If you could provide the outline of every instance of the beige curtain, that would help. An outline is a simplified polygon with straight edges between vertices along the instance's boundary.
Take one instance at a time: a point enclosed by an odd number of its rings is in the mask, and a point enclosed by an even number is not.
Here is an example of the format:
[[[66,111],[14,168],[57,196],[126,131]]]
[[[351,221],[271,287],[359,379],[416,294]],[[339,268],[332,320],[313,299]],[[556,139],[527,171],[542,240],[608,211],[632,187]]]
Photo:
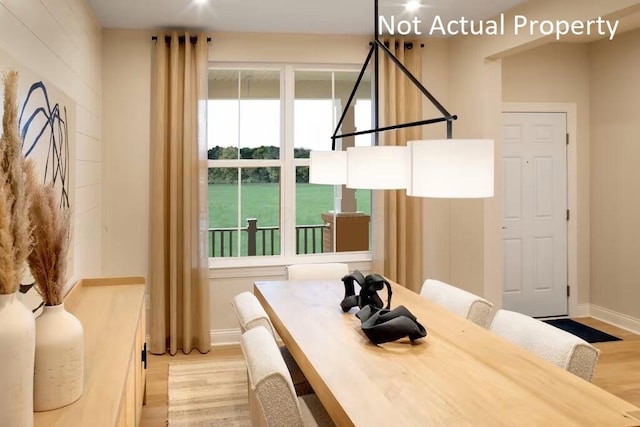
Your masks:
[[[204,353],[210,350],[209,297],[207,259],[207,191],[206,134],[207,64],[207,36],[197,35],[197,41],[188,33],[179,36],[176,32],[169,35],[171,41],[165,42],[165,34],[159,34],[156,42],[153,63],[151,160],[151,208],[150,229],[151,261],[150,284],[151,314],[150,325],[152,353],[161,354],[167,351],[173,356],[179,349],[188,354],[194,348]]]
[[[424,280],[423,274],[422,227],[422,199],[406,196],[406,190],[385,190],[384,209],[384,233],[384,275],[412,290],[419,291]],[[422,96],[419,91],[393,62],[380,50],[381,126],[405,123],[422,119]],[[389,39],[388,48],[412,74],[421,80],[421,51],[415,42],[413,49],[407,49],[403,40]],[[381,145],[405,145],[408,140],[422,139],[422,127],[418,126],[384,133],[381,137]]]

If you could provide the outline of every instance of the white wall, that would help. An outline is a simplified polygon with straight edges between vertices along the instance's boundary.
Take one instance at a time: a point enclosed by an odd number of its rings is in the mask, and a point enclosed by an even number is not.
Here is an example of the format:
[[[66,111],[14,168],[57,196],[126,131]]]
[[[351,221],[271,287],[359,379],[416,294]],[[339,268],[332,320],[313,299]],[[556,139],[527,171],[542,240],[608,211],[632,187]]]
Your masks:
[[[637,195],[640,178],[638,163],[640,156],[640,123],[638,119],[638,101],[640,97],[640,30],[621,35],[610,42],[601,41],[591,46],[589,54],[590,68],[591,178],[591,289],[590,304],[640,320],[640,307],[637,302],[640,297],[640,264],[637,257],[640,252],[640,200]],[[619,323],[625,319],[616,319]]]
[[[103,273],[108,276],[148,276],[149,212],[150,116],[150,102],[152,33],[144,31],[104,30],[102,55],[103,71],[104,148],[103,153],[106,166],[103,171],[104,226],[103,231]]]
[[[75,197],[74,256],[73,277],[77,278],[101,275],[101,262],[102,186],[101,178],[102,162],[102,123],[101,28],[91,9],[84,0],[0,0],[0,48],[13,58],[38,74],[64,92],[76,102],[76,158],[71,167],[75,169]]]

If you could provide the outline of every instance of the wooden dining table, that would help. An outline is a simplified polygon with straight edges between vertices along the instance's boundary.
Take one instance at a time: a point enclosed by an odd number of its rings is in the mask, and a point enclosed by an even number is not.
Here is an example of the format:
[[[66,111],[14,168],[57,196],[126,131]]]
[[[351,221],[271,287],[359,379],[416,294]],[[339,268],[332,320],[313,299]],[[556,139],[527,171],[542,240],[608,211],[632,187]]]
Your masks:
[[[400,285],[393,283],[392,308],[404,304],[427,330],[427,336],[411,343],[408,338],[380,345],[372,344],[361,330],[361,322],[355,315],[357,307],[345,314],[340,307],[345,289],[341,281],[255,281],[254,292],[270,317],[277,332],[297,362],[330,416],[338,426],[565,426],[640,426],[640,408],[633,405],[537,356],[497,336],[488,330],[450,312]],[[386,290],[379,293],[384,298]]]

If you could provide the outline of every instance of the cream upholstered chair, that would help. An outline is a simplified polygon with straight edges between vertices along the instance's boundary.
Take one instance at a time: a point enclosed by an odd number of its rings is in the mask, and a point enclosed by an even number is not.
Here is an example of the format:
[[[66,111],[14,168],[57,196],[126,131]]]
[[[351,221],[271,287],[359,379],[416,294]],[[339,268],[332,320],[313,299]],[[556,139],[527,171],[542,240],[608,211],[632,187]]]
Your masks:
[[[334,425],[330,418],[315,394],[296,397],[292,381],[276,344],[270,332],[265,327],[256,327],[244,333],[241,339],[241,345],[247,365],[249,384],[249,402],[251,426],[295,427],[300,426],[329,426]]]
[[[333,280],[339,280],[344,276],[349,274],[349,269],[347,263],[311,263],[307,264],[298,264],[286,266],[287,280],[322,280],[326,279]]]
[[[489,315],[491,311],[492,303],[474,294],[440,281],[432,279],[426,279],[423,284],[420,295],[434,302],[452,312],[486,328],[488,323]]]
[[[586,380],[591,381],[599,355],[599,350],[580,338],[574,335],[526,315],[508,310],[498,310],[491,323],[490,330],[500,336],[529,351]]]
[[[275,336],[271,322],[266,312],[254,294],[250,292],[244,292],[237,295],[232,299],[231,304],[239,323],[242,333],[253,328],[260,325],[265,326],[272,335]]]
[[[266,312],[254,294],[250,292],[244,292],[235,296],[232,300],[231,304],[239,323],[242,334],[243,333],[256,327],[261,326],[268,330],[275,342],[275,332],[271,322]],[[283,345],[280,349],[282,356],[288,368],[297,394],[301,395],[313,393],[313,390],[291,354]]]

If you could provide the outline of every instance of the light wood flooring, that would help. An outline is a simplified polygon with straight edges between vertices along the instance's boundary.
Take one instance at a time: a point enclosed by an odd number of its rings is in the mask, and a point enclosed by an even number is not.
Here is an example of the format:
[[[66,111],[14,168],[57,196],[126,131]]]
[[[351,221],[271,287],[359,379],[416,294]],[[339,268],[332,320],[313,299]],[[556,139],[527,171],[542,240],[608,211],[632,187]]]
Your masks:
[[[593,380],[594,384],[635,405],[640,407],[640,336],[619,328],[591,318],[575,319],[609,334],[621,337],[623,341],[600,343],[593,344],[601,350],[600,357]],[[214,347],[208,354],[202,354],[195,352],[189,355],[179,354],[173,357],[166,355],[161,356],[149,355],[149,360],[147,374],[147,393],[146,404],[143,408],[141,427],[158,427],[167,425],[167,389],[168,367],[169,363],[179,361],[194,361],[206,359],[221,359],[238,356],[243,356],[239,346]]]

